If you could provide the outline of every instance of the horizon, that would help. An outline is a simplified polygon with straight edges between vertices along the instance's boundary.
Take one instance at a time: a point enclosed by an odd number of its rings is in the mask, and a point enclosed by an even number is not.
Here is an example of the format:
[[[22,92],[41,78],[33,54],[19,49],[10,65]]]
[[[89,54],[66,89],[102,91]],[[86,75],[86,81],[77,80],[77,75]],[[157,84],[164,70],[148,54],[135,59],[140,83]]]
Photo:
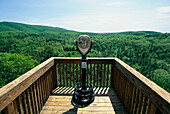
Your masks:
[[[63,28],[80,32],[106,33],[112,33],[130,31],[153,31],[165,33],[170,33],[170,1],[168,0],[157,1],[153,0],[145,0],[141,1],[133,0],[122,0],[118,1],[114,0],[110,0],[106,1],[102,0],[82,0],[78,1],[74,0],[66,1],[68,0],[57,0],[59,1],[49,0],[50,1],[40,0],[34,1],[32,0],[28,1],[18,0],[14,1],[10,0],[5,0],[7,1],[2,0],[0,3],[1,4],[0,11],[0,21],[14,22],[18,23],[22,23],[34,25],[39,25]]]

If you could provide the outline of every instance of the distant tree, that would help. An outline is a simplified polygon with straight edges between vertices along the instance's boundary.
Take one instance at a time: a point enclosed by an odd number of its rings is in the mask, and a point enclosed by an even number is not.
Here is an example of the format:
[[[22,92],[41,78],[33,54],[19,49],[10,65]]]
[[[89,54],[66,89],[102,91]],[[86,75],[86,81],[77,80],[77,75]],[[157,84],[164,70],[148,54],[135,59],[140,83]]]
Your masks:
[[[10,82],[16,78],[23,74],[29,70],[33,68],[37,65],[39,64],[39,62],[31,58],[33,57],[29,56],[26,56],[22,54],[18,54],[4,53],[0,53],[0,87],[1,87]]]

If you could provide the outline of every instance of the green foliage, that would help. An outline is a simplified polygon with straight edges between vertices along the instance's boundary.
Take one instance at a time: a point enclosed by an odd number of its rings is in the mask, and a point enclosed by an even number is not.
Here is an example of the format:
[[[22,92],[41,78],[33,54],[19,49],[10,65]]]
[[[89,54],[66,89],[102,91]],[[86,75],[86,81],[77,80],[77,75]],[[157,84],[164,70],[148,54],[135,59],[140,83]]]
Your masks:
[[[28,56],[30,55],[36,60],[40,63],[52,56],[67,57],[79,57],[81,56],[76,49],[74,42],[74,40],[77,40],[78,36],[82,34],[86,34],[92,37],[90,38],[95,41],[91,51],[88,55],[88,57],[117,57],[140,72],[147,77],[152,80],[165,89],[170,92],[169,88],[170,88],[168,84],[166,84],[162,81],[156,81],[157,79],[155,73],[159,71],[160,76],[162,77],[161,80],[167,80],[169,76],[170,72],[170,33],[162,33],[151,31],[124,32],[118,33],[105,33],[101,34],[97,33],[86,33],[71,31],[55,27],[51,27],[32,25],[21,24],[17,23],[1,22],[0,25],[0,52],[15,53],[19,53]],[[165,73],[160,71],[157,69],[161,69],[167,72]]]
[[[1,87],[10,82],[16,78],[23,74],[29,70],[35,67],[38,63],[39,62],[35,60],[30,56],[25,56],[21,54],[17,54],[5,53],[0,53],[0,87]]]

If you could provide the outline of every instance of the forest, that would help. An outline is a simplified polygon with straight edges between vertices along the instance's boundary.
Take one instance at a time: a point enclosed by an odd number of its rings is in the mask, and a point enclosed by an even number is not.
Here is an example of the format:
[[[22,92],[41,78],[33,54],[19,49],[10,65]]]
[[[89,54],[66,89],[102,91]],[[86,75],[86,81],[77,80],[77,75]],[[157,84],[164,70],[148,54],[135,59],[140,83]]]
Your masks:
[[[81,57],[77,50],[74,41],[78,39],[78,36],[84,34],[89,35],[94,42],[95,42],[90,53],[89,52],[88,57],[116,57],[120,59],[144,75],[169,92],[170,92],[170,33],[163,33],[151,31],[137,31],[135,32],[131,31],[127,32],[111,33],[97,33],[79,32],[56,27],[52,27],[36,25],[31,25],[19,23],[9,22],[0,22],[0,87],[2,87],[13,80],[34,67],[51,57]]]

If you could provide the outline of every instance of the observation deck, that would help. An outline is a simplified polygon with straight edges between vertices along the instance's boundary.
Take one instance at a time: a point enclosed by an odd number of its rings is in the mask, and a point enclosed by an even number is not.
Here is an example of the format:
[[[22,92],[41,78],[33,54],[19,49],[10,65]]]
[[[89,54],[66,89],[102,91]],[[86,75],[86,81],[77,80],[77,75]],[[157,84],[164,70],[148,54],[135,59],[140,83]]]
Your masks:
[[[0,89],[0,113],[15,114],[21,113],[22,114],[34,114],[39,113],[43,114],[58,113],[69,113],[73,114],[90,113],[102,113],[107,114],[122,113],[155,114],[159,114],[163,113],[166,114],[170,113],[170,93],[169,93],[132,68],[117,58],[88,58],[87,65],[87,78],[86,80],[94,85],[95,99],[89,106],[83,107],[76,105],[71,101],[74,88],[73,88],[76,83],[81,81],[81,58],[52,57],[8,84]]]

